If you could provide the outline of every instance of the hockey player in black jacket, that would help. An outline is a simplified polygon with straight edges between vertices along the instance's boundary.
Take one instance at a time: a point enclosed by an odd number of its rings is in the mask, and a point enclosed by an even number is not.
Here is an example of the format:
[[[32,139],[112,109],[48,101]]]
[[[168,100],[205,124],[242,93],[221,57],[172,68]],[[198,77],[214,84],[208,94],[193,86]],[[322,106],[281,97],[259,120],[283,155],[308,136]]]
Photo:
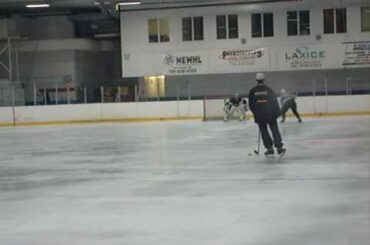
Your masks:
[[[264,84],[264,80],[265,78],[263,73],[257,73],[256,78],[257,84],[254,88],[250,90],[249,95],[249,106],[254,116],[255,122],[258,124],[264,145],[267,150],[264,155],[273,155],[274,153],[273,144],[277,149],[278,154],[283,155],[286,151],[283,147],[282,139],[279,130],[277,122],[277,118],[281,115],[281,113],[276,94],[272,89]],[[268,133],[268,125],[272,133],[273,139],[272,141],[269,131]]]

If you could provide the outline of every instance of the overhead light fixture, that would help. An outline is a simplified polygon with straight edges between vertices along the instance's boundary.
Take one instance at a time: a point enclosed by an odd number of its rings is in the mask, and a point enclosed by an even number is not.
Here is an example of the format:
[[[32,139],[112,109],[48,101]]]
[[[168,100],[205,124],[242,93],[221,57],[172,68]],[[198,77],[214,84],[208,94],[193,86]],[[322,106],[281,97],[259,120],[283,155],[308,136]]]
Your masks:
[[[46,8],[50,7],[50,4],[29,4],[25,6],[28,8]]]
[[[141,3],[141,1],[133,1],[131,2],[123,2],[116,4],[122,6],[136,5],[140,5]]]

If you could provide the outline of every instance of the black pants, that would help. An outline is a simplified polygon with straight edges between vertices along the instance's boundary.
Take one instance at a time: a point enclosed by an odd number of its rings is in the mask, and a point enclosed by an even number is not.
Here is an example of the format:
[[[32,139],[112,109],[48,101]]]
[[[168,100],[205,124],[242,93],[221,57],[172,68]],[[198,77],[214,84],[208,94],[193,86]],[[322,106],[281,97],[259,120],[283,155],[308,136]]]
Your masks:
[[[283,145],[281,136],[279,130],[278,125],[276,120],[268,122],[262,122],[258,123],[259,129],[260,130],[263,142],[266,149],[271,149],[273,145],[273,143],[276,148],[281,148]],[[270,134],[268,130],[268,125],[272,133],[273,139],[272,141]]]
[[[292,110],[294,114],[297,118],[298,120],[302,120],[300,118],[300,116],[297,110],[297,105],[295,101],[296,100],[290,100],[288,101],[283,105],[282,110],[282,120],[285,121],[286,116],[286,112],[290,109]]]

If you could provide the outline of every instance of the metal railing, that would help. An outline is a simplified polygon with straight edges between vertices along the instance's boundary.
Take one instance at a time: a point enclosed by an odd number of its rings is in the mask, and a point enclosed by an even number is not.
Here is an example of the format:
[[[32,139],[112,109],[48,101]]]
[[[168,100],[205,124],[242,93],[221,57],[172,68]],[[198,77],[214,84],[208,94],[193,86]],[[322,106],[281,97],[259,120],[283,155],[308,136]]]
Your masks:
[[[70,84],[62,85],[57,84],[47,87],[41,84],[34,83],[25,87],[12,87],[0,88],[0,106],[33,106],[50,105],[73,104],[100,103],[113,103],[134,102],[157,101],[186,100],[202,99],[205,96],[225,96],[232,95],[236,93],[246,95],[251,87],[239,88],[241,87],[231,85],[225,88],[206,86],[200,87],[196,87],[190,83],[173,85],[170,87],[166,87],[165,91],[147,91],[137,86],[127,86],[123,85],[113,86],[74,86]],[[344,83],[330,81],[326,78],[317,79],[313,77],[311,86],[290,88],[284,88],[289,91],[297,93],[300,96],[318,96],[341,95],[370,94],[370,87],[368,83],[356,83],[352,77],[347,77]],[[280,92],[279,91],[275,84],[276,93]]]

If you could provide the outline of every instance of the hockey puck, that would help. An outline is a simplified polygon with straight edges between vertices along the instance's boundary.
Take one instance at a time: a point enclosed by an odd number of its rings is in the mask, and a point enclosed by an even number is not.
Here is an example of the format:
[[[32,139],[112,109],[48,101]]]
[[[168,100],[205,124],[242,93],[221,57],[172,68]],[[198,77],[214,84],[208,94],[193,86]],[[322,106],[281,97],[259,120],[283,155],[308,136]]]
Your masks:
[[[251,156],[253,154],[249,153],[248,152],[248,156]]]

